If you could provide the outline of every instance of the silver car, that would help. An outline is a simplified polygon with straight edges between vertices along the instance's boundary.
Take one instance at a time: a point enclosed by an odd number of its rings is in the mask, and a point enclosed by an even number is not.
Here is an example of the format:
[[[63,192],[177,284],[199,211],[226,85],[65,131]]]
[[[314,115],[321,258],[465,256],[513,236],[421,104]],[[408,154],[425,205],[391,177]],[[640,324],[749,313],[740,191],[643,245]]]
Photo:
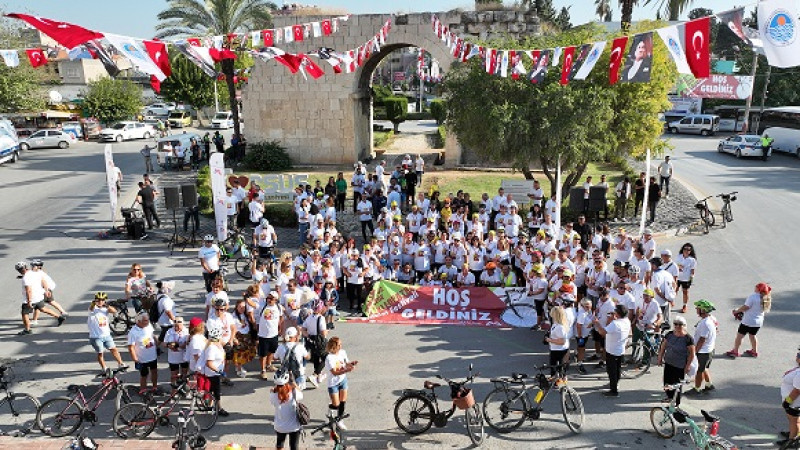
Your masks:
[[[76,141],[72,134],[63,132],[58,130],[39,130],[31,135],[27,138],[20,141],[19,145],[21,150],[27,150],[31,148],[59,148],[64,149],[70,147],[68,146]]]

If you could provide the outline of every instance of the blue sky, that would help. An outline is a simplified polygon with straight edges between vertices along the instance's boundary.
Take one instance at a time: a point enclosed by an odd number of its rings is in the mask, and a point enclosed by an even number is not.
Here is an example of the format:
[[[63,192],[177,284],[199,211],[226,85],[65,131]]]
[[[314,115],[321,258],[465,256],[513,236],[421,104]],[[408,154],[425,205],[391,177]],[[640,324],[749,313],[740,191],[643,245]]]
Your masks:
[[[0,0],[0,9],[9,12],[31,13],[45,17],[75,23],[91,29],[144,38],[152,37],[157,20],[155,16],[167,6],[167,0],[161,0]],[[346,10],[351,13],[379,13],[441,11],[457,8],[472,9],[474,2],[466,0],[401,0],[397,1],[375,0],[310,0],[302,3],[316,4],[322,7],[330,7]],[[558,8],[571,5],[572,24],[579,24],[594,20],[594,2],[590,0],[554,0],[554,5]],[[712,9],[716,12],[730,9],[735,2],[728,0],[695,0],[695,5]],[[651,6],[634,8],[634,19],[655,18],[655,9]],[[614,13],[614,18],[618,20],[620,16],[618,8]],[[506,0],[506,5],[514,2]]]

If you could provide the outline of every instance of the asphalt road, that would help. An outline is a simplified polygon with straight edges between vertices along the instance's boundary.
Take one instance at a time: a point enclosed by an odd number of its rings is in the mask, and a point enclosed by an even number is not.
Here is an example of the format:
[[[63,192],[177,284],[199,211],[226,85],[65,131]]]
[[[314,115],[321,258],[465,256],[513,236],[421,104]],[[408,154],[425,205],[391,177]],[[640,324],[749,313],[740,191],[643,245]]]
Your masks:
[[[163,242],[96,239],[96,234],[110,226],[101,144],[82,143],[70,149],[28,150],[18,164],[0,166],[0,265],[6,275],[0,278],[0,287],[10,295],[0,306],[4,318],[0,323],[0,359],[15,362],[19,382],[16,389],[45,399],[64,394],[67,383],[91,383],[98,368],[86,338],[85,311],[93,291],[106,290],[114,297],[120,295],[130,263],[139,262],[151,278],[177,280],[176,294],[181,314],[187,317],[200,312],[203,289],[194,251],[170,256]],[[791,367],[798,340],[797,283],[792,263],[800,256],[796,240],[800,161],[779,154],[766,163],[759,160],[742,161],[716,152],[716,138],[673,138],[676,175],[701,194],[709,195],[732,190],[741,191],[733,208],[735,220],[727,229],[715,229],[709,234],[665,238],[660,245],[676,250],[683,241],[692,241],[698,249],[699,266],[692,298],[710,298],[719,306],[720,335],[717,354],[729,349],[737,326],[728,311],[750,293],[755,283],[764,280],[774,284],[774,307],[761,334],[761,357],[732,361],[719,356],[712,366],[717,392],[683,402],[688,411],[698,417],[702,407],[723,417],[721,433],[743,447],[770,447],[778,431],[786,428],[777,387],[784,371]],[[350,376],[348,440],[356,448],[468,448],[462,413],[445,426],[413,438],[400,433],[392,417],[393,402],[402,388],[421,388],[423,381],[438,373],[454,379],[464,375],[470,362],[482,375],[474,387],[479,401],[492,389],[488,378],[516,371],[532,372],[531,365],[545,363],[548,354],[540,333],[516,330],[339,323],[334,334],[341,336],[350,357],[361,362]],[[653,435],[647,412],[660,399],[661,371],[657,369],[635,381],[623,380],[619,399],[607,399],[599,394],[606,381],[604,372],[591,366],[589,376],[571,375],[570,382],[581,394],[587,415],[583,434],[573,436],[562,421],[555,395],[546,401],[542,419],[506,436],[490,432],[484,448],[677,448],[691,444],[684,435],[667,442]],[[254,365],[248,378],[223,391],[223,404],[232,414],[206,434],[213,441],[231,441],[262,446],[272,445],[271,408],[265,399],[271,384],[256,379]],[[33,336],[19,337],[20,284],[12,268],[17,260],[40,257],[58,285],[56,296],[72,315],[60,329],[51,318],[42,318]],[[115,160],[127,176],[122,197],[129,201],[143,167],[138,151],[141,141],[114,146]],[[305,397],[315,423],[326,412],[327,394],[308,390]],[[111,406],[100,408],[100,421],[89,433],[110,437]],[[322,436],[306,436],[306,446],[325,446]],[[243,280],[233,284],[232,298],[246,286]],[[161,427],[155,434],[168,437],[170,429]],[[139,376],[127,373],[125,379],[134,383]],[[168,373],[164,363],[160,378],[165,381]],[[691,325],[697,321],[693,314],[687,314]]]

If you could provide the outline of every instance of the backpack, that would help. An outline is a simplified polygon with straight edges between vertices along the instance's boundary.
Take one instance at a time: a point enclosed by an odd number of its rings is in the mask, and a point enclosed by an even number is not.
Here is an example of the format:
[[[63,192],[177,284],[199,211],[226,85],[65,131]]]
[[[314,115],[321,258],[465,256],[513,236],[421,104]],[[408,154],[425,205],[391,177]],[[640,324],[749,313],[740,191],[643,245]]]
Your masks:
[[[325,355],[326,351],[327,342],[327,338],[322,335],[322,331],[326,329],[324,321],[321,322],[322,317],[320,314],[317,318],[317,325],[318,329],[316,335],[310,335],[306,338],[309,345],[309,350],[319,355]]]
[[[276,374],[277,377],[279,373],[282,375],[288,371],[293,379],[297,379],[300,375],[300,366],[297,360],[294,356],[294,348],[296,348],[297,344],[293,346],[286,345],[286,353],[281,361],[281,365]]]
[[[150,318],[151,323],[158,323],[161,313],[162,313],[159,307],[160,299],[164,298],[164,294],[159,294],[150,306],[148,310],[148,314]]]

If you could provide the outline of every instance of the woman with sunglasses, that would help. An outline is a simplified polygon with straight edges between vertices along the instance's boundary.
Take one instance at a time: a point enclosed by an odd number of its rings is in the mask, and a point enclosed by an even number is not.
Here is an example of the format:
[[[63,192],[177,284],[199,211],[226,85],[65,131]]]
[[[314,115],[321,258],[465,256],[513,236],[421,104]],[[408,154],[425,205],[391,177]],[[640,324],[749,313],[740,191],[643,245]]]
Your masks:
[[[686,313],[689,300],[689,291],[691,287],[697,264],[695,249],[691,243],[685,243],[676,257],[674,262],[677,264],[679,271],[677,278],[677,285],[682,290],[683,300],[682,313]]]
[[[695,353],[695,344],[693,338],[687,332],[687,321],[681,316],[676,316],[673,322],[674,329],[667,334],[662,341],[659,351],[658,360],[658,365],[664,367],[663,382],[666,387],[680,382],[690,375],[692,365]],[[672,389],[666,389],[667,399],[672,399],[676,394],[677,391]],[[680,392],[675,400],[676,406],[680,405]]]
[[[89,330],[89,337],[90,343],[96,352],[98,362],[103,373],[106,369],[106,365],[103,357],[104,349],[108,349],[120,367],[124,367],[121,356],[111,335],[108,314],[116,314],[116,309],[106,304],[107,296],[106,292],[97,292],[94,297],[89,308],[87,323]]]
[[[125,291],[124,290],[126,299],[130,299],[132,305],[137,313],[142,310],[142,301],[148,296],[149,292],[150,284],[145,275],[140,264],[134,263],[131,268],[126,280]]]

